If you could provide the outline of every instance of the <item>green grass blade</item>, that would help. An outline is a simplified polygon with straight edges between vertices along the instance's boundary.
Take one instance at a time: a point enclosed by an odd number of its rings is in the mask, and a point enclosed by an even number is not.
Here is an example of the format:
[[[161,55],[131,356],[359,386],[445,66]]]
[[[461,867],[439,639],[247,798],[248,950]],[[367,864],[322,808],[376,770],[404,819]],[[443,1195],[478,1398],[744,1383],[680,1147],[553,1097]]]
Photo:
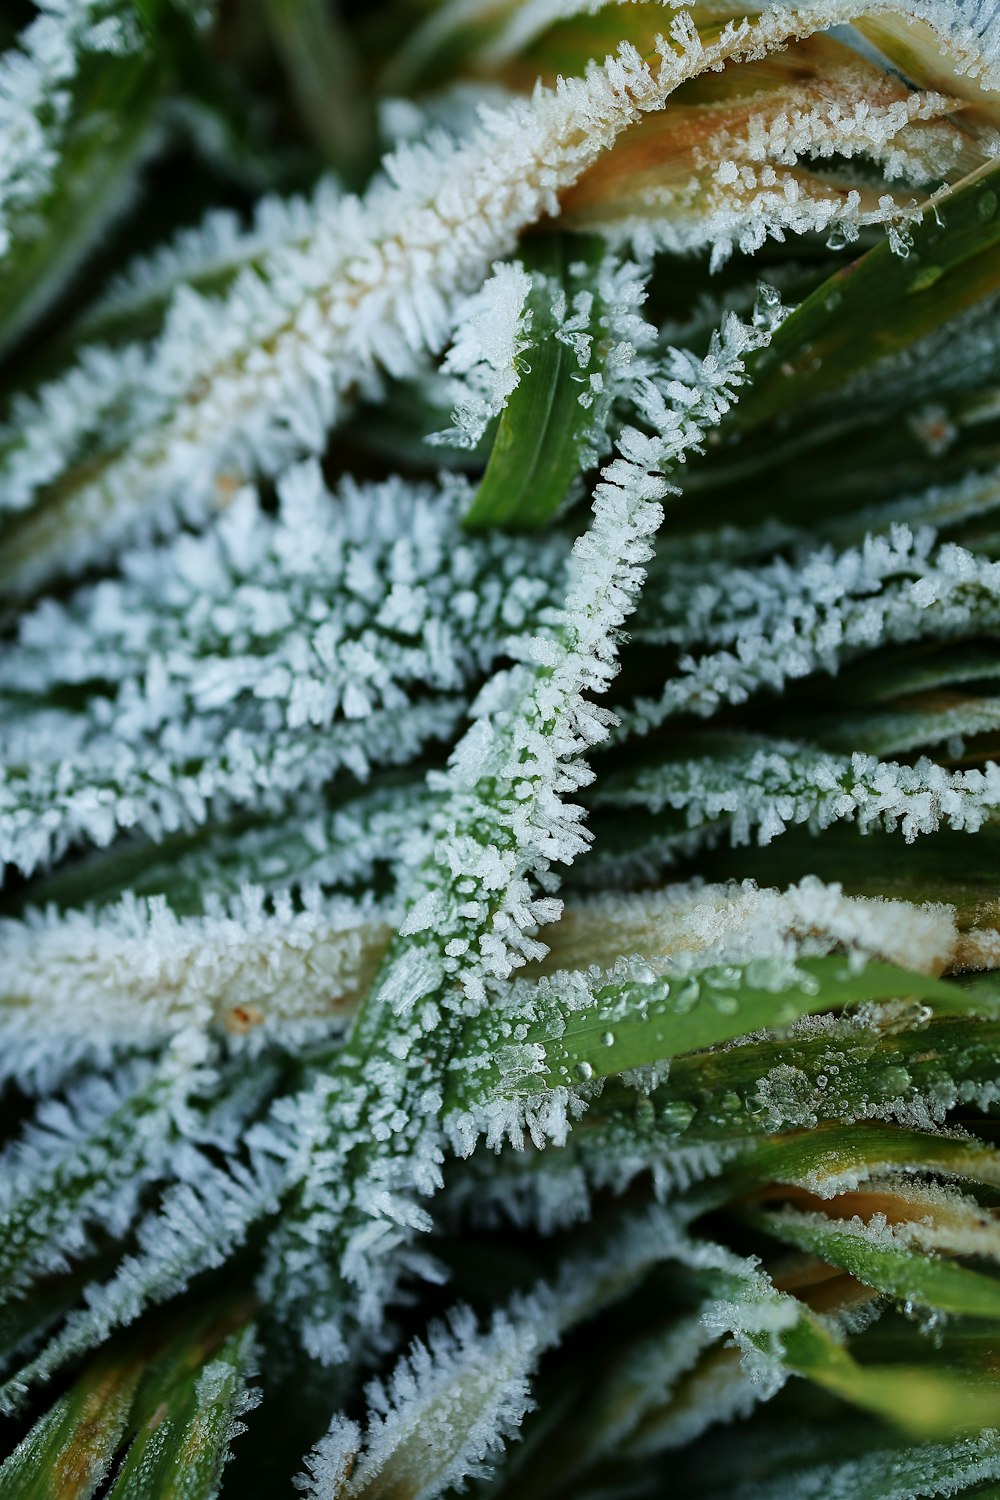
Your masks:
[[[230,1336],[210,1361],[192,1365],[182,1372],[149,1377],[139,1397],[144,1415],[107,1500],[195,1500],[210,1500],[217,1495],[232,1439],[243,1430],[239,1418],[247,1408],[246,1378],[253,1361],[253,1330],[246,1328]]]
[[[1000,1385],[988,1382],[978,1386],[962,1376],[935,1367],[931,1360],[920,1366],[873,1366],[860,1364],[817,1319],[804,1310],[801,1318],[781,1335],[785,1361],[791,1370],[853,1405],[870,1411],[918,1437],[947,1437],[978,1430],[1000,1417]]]
[[[94,1361],[87,1373],[49,1409],[0,1468],[0,1491],[7,1500],[88,1500],[106,1477],[127,1431],[136,1392],[142,1375],[142,1362],[135,1356],[124,1358],[110,1351]]]
[[[746,432],[832,393],[883,358],[900,352],[1000,286],[1000,168],[990,162],[924,207],[919,224],[913,225],[911,250],[905,259],[884,242],[835,274],[807,298],[776,333],[769,346],[747,363],[753,382],[731,421],[731,430]]]
[[[833,1125],[753,1143],[743,1154],[728,1162],[717,1189],[720,1202],[770,1181],[803,1187],[824,1197],[856,1182],[867,1182],[898,1168],[913,1174],[937,1173],[993,1187],[1000,1187],[1000,1152],[974,1138],[890,1126],[876,1122],[860,1122],[846,1126]]]
[[[747,1213],[746,1218],[751,1224],[779,1240],[842,1268],[863,1284],[909,1305],[972,1318],[1000,1320],[1000,1281],[948,1260],[932,1258],[896,1244],[880,1241],[876,1233],[820,1221],[820,1217],[807,1217],[788,1210],[778,1213]]]
[[[504,1029],[510,1031],[510,1020],[490,1013],[469,1027],[461,1054],[472,1057],[494,1048],[490,1068],[475,1075],[476,1092],[496,1091],[514,1096],[599,1079],[723,1043],[759,1029],[786,1026],[803,1016],[855,1004],[909,997],[927,1000],[946,1010],[967,1011],[977,1004],[995,1008],[996,1002],[940,981],[887,964],[872,963],[857,971],[843,958],[800,959],[790,973],[788,966],[757,961],[745,966],[719,965],[678,977],[603,986],[594,993],[592,1004],[576,1010],[560,1005],[557,995],[547,1006],[541,1001],[539,1019],[519,1029],[516,1043],[504,1044]],[[530,1070],[518,1070],[517,1057],[531,1058]]]
[[[237,1419],[250,1404],[245,1385],[254,1359],[253,1328],[248,1324],[249,1306],[226,1301],[182,1315],[180,1330],[172,1335],[144,1329],[116,1341],[92,1361],[71,1387],[35,1425],[0,1470],[0,1492],[6,1500],[87,1500],[105,1480],[120,1450],[132,1442],[109,1494],[117,1500],[208,1500],[216,1494],[230,1442],[242,1430]]]
[[[463,522],[471,530],[500,525],[532,529],[543,525],[565,500],[579,472],[582,452],[594,418],[580,401],[591,375],[602,370],[607,341],[594,336],[588,363],[581,368],[572,344],[557,338],[559,324],[553,312],[553,297],[560,284],[569,297],[582,288],[595,295],[589,324],[596,335],[603,310],[591,276],[576,277],[570,268],[582,263],[595,271],[603,252],[600,241],[547,236],[524,250],[527,267],[535,273],[527,304],[531,314],[530,345],[524,354],[521,378],[501,414],[487,468]]]

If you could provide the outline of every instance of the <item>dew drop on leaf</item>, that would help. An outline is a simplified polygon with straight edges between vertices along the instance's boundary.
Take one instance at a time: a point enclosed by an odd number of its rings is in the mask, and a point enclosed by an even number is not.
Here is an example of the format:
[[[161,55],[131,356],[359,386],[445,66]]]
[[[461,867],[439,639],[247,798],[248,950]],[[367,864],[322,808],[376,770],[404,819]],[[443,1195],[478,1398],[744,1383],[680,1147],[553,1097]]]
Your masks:
[[[684,1014],[690,1011],[697,1003],[700,997],[700,987],[698,981],[692,977],[686,979],[677,985],[673,993],[673,1008],[679,1014]]]
[[[887,1094],[896,1095],[901,1094],[909,1088],[912,1082],[910,1074],[906,1068],[901,1066],[890,1066],[883,1071],[880,1078],[881,1085]]]
[[[685,1101],[673,1101],[662,1106],[660,1113],[660,1122],[663,1128],[681,1133],[687,1129],[694,1117],[696,1112],[693,1106]]]

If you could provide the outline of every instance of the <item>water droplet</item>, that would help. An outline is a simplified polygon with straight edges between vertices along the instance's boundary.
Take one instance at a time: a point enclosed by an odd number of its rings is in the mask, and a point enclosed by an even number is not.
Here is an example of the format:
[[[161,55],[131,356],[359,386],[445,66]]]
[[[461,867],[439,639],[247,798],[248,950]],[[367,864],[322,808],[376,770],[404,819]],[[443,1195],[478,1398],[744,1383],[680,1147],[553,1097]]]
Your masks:
[[[697,1003],[700,997],[700,986],[697,980],[691,976],[682,981],[675,987],[673,995],[673,1008],[677,1013],[682,1014],[689,1012]]]
[[[828,1079],[825,1074],[819,1074],[816,1078],[816,1085],[821,1091],[827,1087]]]
[[[703,979],[708,991],[708,997],[716,1010],[723,1015],[733,1015],[739,1010],[739,1000],[733,991],[739,988],[742,976],[740,970],[732,966],[715,966],[705,972]]]
[[[991,190],[987,190],[981,194],[977,202],[977,214],[982,221],[987,222],[995,216],[998,205],[998,198],[996,193]]]
[[[843,250],[848,244],[848,237],[842,225],[835,225],[831,230],[826,240],[826,248],[835,252]]]
[[[687,1102],[678,1100],[666,1103],[661,1106],[659,1112],[659,1122],[664,1129],[671,1129],[679,1133],[687,1129],[694,1117],[696,1112],[694,1107]]]
[[[601,1040],[604,1047],[610,1047],[614,1046],[615,1040],[614,1032],[607,1031],[602,1034]]]
[[[752,315],[753,326],[772,332],[782,321],[782,307],[780,294],[775,288],[762,283],[758,289]]]
[[[735,996],[729,995],[715,995],[713,998],[715,1008],[721,1015],[731,1016],[736,1014],[740,1008],[739,1002]]]
[[[886,226],[889,245],[892,253],[904,260],[909,258],[913,247],[912,235],[907,225],[900,226],[890,222]]]
[[[824,307],[829,313],[834,311],[842,304],[842,294],[839,289],[833,288],[827,295],[824,300]]]
[[[740,1095],[732,1091],[726,1093],[721,1100],[721,1104],[723,1109],[731,1113],[738,1112],[742,1107],[742,1100]]]
[[[578,1078],[582,1081],[586,1082],[591,1080],[594,1075],[594,1070],[591,1064],[586,1061],[581,1061],[577,1063],[575,1071]]]
[[[922,269],[911,281],[908,289],[909,293],[918,293],[926,290],[935,285],[944,273],[944,267],[933,265]]]
[[[732,989],[738,987],[741,979],[741,972],[738,967],[731,965],[715,965],[705,971],[703,978],[706,985],[716,990],[721,989]]]
[[[901,1066],[890,1066],[882,1072],[880,1080],[881,1085],[886,1094],[893,1097],[900,1095],[910,1087],[912,1081],[911,1076],[906,1068]]]

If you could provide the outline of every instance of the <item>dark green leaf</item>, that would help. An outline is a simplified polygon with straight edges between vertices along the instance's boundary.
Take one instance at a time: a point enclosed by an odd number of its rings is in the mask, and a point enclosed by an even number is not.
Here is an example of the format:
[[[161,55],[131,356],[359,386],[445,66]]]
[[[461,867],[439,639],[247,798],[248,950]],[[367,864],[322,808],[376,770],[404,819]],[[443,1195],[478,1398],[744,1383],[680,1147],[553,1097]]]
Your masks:
[[[840,388],[849,379],[889,355],[896,354],[993,291],[1000,283],[1000,168],[990,162],[927,205],[912,232],[912,246],[907,258],[894,253],[887,241],[838,272],[811,294],[777,331],[770,344],[747,362],[753,381],[731,420],[736,430],[747,431]]]
[[[522,256],[534,276],[527,306],[531,313],[530,344],[521,357],[521,378],[502,412],[487,467],[463,523],[473,530],[497,525],[533,529],[547,522],[567,497],[579,471],[582,451],[594,417],[581,403],[590,375],[602,371],[608,340],[600,335],[602,308],[592,277],[573,273],[582,264],[592,271],[599,264],[604,249],[598,240],[546,236],[525,245]],[[561,285],[570,301],[575,291],[588,290],[595,296],[589,324],[594,335],[588,364],[581,368],[572,345],[556,337],[559,326],[552,311],[553,294]]]
[[[1000,1320],[1000,1281],[961,1265],[880,1240],[878,1235],[821,1221],[819,1216],[807,1217],[788,1210],[778,1213],[746,1213],[747,1221],[778,1239],[844,1269],[862,1283],[907,1304],[974,1318]]]

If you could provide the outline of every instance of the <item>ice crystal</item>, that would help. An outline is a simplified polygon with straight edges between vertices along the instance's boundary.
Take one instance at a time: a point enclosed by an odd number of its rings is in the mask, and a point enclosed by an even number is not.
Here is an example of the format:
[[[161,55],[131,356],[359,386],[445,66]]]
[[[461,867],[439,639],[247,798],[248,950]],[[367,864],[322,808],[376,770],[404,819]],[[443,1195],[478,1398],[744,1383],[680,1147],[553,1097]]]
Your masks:
[[[750,741],[722,754],[699,760],[665,763],[647,775],[640,774],[626,786],[606,783],[593,795],[596,804],[642,805],[656,812],[668,807],[683,813],[682,826],[693,830],[725,820],[733,843],[748,843],[752,834],[764,845],[793,825],[804,824],[817,831],[844,819],[856,823],[863,833],[875,828],[901,831],[907,842],[945,826],[974,833],[993,817],[1000,802],[1000,767],[988,761],[984,768],[953,772],[924,757],[912,765],[884,762],[857,752],[853,757],[836,757],[798,745]]]
[[[426,738],[446,738],[462,709],[462,696],[519,635],[538,627],[558,595],[566,557],[558,543],[535,547],[527,570],[518,551],[490,536],[452,545],[449,535],[464,494],[461,484],[440,494],[394,482],[372,488],[345,485],[336,500],[326,491],[314,463],[289,470],[281,484],[279,517],[265,517],[252,491],[238,497],[220,522],[199,538],[184,536],[165,550],[126,558],[123,579],[86,588],[67,606],[47,601],[23,620],[20,645],[0,665],[0,694],[17,707],[0,739],[6,765],[0,786],[6,826],[0,837],[0,860],[30,871],[76,840],[107,844],[118,827],[139,826],[151,834],[205,820],[209,807],[241,805],[269,787],[272,800],[325,783],[340,766],[362,777],[384,754],[370,736],[372,715],[395,726],[387,759],[404,762]],[[63,688],[91,688],[78,714],[48,706]]]
[[[453,416],[454,427],[431,438],[460,447],[475,447],[482,437],[491,418],[499,414],[519,381],[519,357],[530,344],[531,314],[526,304],[531,282],[522,265],[517,263],[496,265],[493,275],[455,311],[457,330],[442,366],[444,373],[454,378],[458,401]]]

